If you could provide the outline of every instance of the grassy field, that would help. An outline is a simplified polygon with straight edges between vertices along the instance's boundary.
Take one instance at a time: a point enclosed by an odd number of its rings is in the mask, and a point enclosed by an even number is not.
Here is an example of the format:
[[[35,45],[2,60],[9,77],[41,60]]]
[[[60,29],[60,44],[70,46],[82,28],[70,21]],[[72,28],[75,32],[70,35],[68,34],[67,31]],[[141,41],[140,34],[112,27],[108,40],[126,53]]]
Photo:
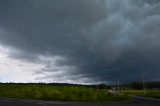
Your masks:
[[[89,101],[98,102],[115,102],[119,101],[130,100],[130,97],[129,97],[125,95],[114,95],[108,94],[106,90],[97,90],[93,88],[69,86],[57,86],[39,85],[11,85],[7,84],[9,85],[0,85],[0,97],[9,97],[14,98],[31,99],[37,99],[50,100],[67,101],[78,101],[91,102]]]
[[[136,95],[143,96],[156,98],[160,98],[160,90],[146,90],[144,95],[144,91],[142,90],[128,90],[124,92],[126,93],[124,94]]]

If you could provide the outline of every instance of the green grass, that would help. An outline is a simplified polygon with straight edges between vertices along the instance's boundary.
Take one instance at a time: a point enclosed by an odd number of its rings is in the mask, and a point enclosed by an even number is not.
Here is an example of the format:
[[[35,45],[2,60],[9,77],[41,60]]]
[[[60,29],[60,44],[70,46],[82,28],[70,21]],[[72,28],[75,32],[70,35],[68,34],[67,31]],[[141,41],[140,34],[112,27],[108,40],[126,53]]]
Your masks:
[[[31,99],[37,99],[50,100],[67,101],[73,101],[94,102],[115,102],[119,101],[130,100],[130,97],[129,97],[125,95],[112,95],[108,94],[106,90],[98,90],[91,88],[81,87],[63,86],[56,86],[38,85],[0,85],[0,97],[9,97],[14,98]]]
[[[131,95],[135,95],[148,97],[159,98],[160,98],[160,90],[146,90],[144,95],[144,91],[142,90],[128,90],[124,92],[126,93],[124,94]]]
[[[143,95],[149,97],[160,98],[160,90],[158,91],[150,91],[145,94],[147,95]]]

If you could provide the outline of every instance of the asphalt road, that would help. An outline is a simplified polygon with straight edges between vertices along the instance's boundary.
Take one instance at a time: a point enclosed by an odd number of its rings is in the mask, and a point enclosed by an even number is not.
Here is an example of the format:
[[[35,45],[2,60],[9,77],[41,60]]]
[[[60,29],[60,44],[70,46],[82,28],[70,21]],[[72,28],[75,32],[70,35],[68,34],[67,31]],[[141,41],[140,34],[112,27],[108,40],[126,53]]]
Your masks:
[[[11,99],[2,99],[1,97],[0,102],[0,106],[160,106],[160,100],[156,99],[151,99],[138,97],[134,97],[134,99],[133,100],[129,102],[113,103],[86,103],[70,102],[64,102],[54,101],[50,101],[34,100],[27,100]]]

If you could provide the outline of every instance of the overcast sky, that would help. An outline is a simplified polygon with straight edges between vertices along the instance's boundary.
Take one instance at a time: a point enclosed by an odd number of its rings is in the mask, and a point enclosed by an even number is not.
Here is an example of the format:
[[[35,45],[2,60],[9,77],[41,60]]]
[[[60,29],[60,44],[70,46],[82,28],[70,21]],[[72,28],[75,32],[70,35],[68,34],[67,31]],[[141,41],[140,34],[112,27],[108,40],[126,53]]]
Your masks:
[[[99,82],[100,83],[112,83],[118,80],[121,82],[142,81],[142,74],[143,72],[146,80],[160,80],[160,5],[160,0],[0,0],[0,82],[52,82],[75,83],[81,83],[90,84]]]

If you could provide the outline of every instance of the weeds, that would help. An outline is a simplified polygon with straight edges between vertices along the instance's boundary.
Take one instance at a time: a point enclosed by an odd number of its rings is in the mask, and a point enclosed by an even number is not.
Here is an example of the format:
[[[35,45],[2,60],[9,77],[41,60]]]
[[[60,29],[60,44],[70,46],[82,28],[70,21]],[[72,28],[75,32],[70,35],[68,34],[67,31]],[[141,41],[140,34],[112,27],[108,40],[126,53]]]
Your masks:
[[[98,102],[96,101],[101,102],[105,101],[107,102],[120,101],[127,100],[130,98],[128,97],[123,95],[119,96],[109,95],[106,90],[97,90],[93,88],[80,87],[64,86],[52,86],[40,85],[42,86],[36,85],[0,85],[0,96],[3,97],[21,98],[34,99],[54,100],[63,101],[84,101],[89,102],[91,101]]]

